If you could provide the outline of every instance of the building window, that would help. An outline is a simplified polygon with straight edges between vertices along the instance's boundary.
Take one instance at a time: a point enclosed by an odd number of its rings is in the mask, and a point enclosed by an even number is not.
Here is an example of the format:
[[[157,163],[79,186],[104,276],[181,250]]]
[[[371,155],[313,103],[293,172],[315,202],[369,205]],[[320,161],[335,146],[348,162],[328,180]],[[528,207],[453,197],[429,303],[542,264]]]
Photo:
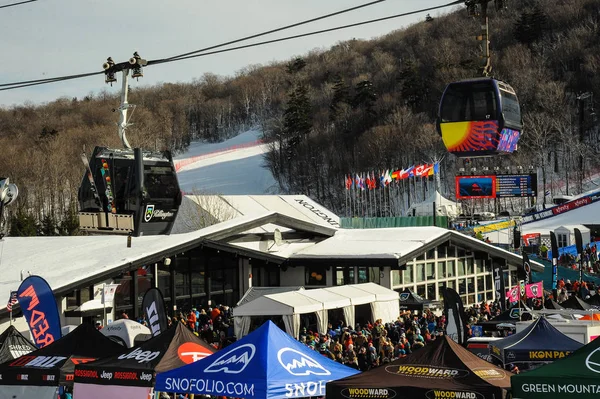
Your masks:
[[[568,246],[567,235],[565,234],[557,234],[557,243],[559,248],[562,248]]]
[[[369,281],[369,279],[367,267],[359,267],[358,270],[358,284],[370,282]]]
[[[485,291],[485,281],[483,276],[478,276],[477,279],[477,290],[480,294],[481,293]]]
[[[429,260],[434,260],[435,258],[435,248],[433,248],[428,251],[427,250],[426,259]]]
[[[429,280],[434,280],[435,278],[435,263],[431,262],[426,264],[426,279]]]
[[[485,264],[484,260],[478,259],[476,261],[475,259],[476,267],[476,272],[479,273],[484,273],[485,271]]]
[[[355,271],[354,267],[335,267],[334,271],[335,275],[335,285],[339,286],[344,285],[350,284],[354,284],[355,276]]]
[[[416,266],[416,281],[417,283],[426,281],[425,280],[425,264],[421,263],[418,263]]]
[[[436,294],[436,284],[434,283],[430,283],[426,285],[427,291],[426,290],[427,298],[427,299],[431,300],[435,300],[437,299]]]
[[[456,281],[454,280],[450,280],[446,282],[446,286],[449,288],[451,288],[455,290],[456,290]]]
[[[407,269],[403,271],[403,284],[407,284],[414,283],[413,272],[413,264],[407,264],[406,268]]]
[[[438,278],[444,278],[446,277],[445,262],[438,262],[438,266],[437,275]]]
[[[438,259],[441,258],[446,258],[447,254],[447,247],[445,246],[439,246],[437,249],[437,255]]]
[[[455,261],[447,261],[447,267],[446,269],[447,273],[447,277],[452,277],[456,276],[455,267]]]
[[[417,286],[417,294],[422,297],[425,298],[426,296],[426,285],[422,284],[418,285]]]
[[[471,256],[471,258],[467,258],[467,274],[473,274],[475,273],[474,264],[474,260]]]
[[[392,284],[393,286],[397,286],[402,285],[401,275],[401,271],[396,270],[392,270]]]
[[[465,263],[465,259],[463,258],[459,258],[457,264],[458,262],[458,276],[464,276],[466,273]]]
[[[306,273],[305,284],[309,286],[327,286],[326,275],[326,268],[323,266],[305,266]]]

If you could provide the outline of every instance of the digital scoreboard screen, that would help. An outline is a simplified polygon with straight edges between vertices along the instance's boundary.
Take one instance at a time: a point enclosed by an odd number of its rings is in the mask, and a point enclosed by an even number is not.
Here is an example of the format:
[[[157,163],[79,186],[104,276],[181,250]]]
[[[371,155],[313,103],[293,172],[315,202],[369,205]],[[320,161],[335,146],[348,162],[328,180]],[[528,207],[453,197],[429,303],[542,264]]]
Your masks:
[[[496,175],[490,175],[488,176],[456,176],[456,199],[489,198],[496,198]]]
[[[537,174],[521,174],[517,175],[496,175],[496,198],[522,197],[535,197],[537,194]]]
[[[468,176],[456,176],[456,199],[508,198],[513,197],[535,197],[537,194],[537,174],[526,174],[510,175],[490,175]]]

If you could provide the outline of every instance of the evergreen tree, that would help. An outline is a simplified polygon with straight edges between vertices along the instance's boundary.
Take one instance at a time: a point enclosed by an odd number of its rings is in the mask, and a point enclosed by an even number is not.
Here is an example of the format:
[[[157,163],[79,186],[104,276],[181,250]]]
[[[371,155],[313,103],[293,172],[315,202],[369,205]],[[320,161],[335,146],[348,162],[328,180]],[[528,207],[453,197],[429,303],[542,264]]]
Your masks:
[[[79,232],[79,221],[78,214],[76,208],[72,206],[65,215],[63,219],[58,226],[58,230],[60,235],[66,235],[70,236],[75,235]]]
[[[333,97],[330,106],[330,120],[334,120],[338,116],[339,108],[340,103],[349,103],[350,91],[348,86],[342,77],[338,74],[335,78],[333,84]]]
[[[514,34],[515,39],[521,43],[529,45],[541,39],[544,32],[547,26],[547,17],[544,12],[538,4],[536,4],[532,11],[522,13],[518,21],[515,23]]]
[[[9,236],[36,236],[38,228],[35,218],[27,213],[20,209],[11,217],[10,221],[10,225]]]
[[[42,220],[40,226],[40,231],[41,235],[46,236],[54,236],[58,235],[58,224],[56,220],[53,215],[46,215]]]

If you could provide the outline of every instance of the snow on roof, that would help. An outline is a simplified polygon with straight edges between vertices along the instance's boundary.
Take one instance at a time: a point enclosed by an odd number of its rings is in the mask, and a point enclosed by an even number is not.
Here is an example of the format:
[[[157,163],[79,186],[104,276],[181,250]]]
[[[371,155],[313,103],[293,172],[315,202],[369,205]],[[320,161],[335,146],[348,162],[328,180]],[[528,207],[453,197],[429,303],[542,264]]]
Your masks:
[[[184,248],[188,244],[193,244],[216,233],[244,227],[273,217],[276,213],[265,213],[261,215],[241,217],[202,229],[191,233],[155,236],[133,237],[131,249],[127,247],[127,237],[110,235],[88,236],[40,237],[5,237],[0,243],[2,271],[0,278],[0,297],[9,297],[10,291],[17,290],[21,282],[21,271],[25,271],[24,278],[29,274],[40,276],[47,280],[54,291],[76,288],[83,280],[107,278],[121,270],[129,267],[133,264],[149,260],[148,263],[158,261],[157,256],[165,251],[171,251],[178,247]]]
[[[340,223],[340,219],[336,214],[304,195],[238,195],[206,196],[187,195],[186,197],[194,201],[204,208],[209,208],[213,207],[213,209],[206,209],[209,213],[214,209],[218,210],[223,214],[233,217],[240,215],[251,215],[260,214],[266,212],[275,212],[292,217],[328,227],[335,228],[339,227]]]
[[[312,246],[301,250],[291,256],[291,258],[310,258],[327,256],[346,257],[381,258],[400,258],[416,251],[425,245],[449,233],[449,230],[436,227],[407,227],[403,228],[361,229],[338,229],[334,236]]]

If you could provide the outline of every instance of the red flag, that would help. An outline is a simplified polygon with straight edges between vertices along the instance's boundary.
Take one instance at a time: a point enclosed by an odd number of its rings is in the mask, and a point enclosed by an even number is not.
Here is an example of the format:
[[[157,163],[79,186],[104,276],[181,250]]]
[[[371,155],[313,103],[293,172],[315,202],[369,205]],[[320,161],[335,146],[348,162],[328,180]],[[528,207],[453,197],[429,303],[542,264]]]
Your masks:
[[[511,303],[518,302],[519,300],[519,288],[518,286],[514,286],[506,292],[506,297]]]
[[[543,296],[543,282],[539,282],[532,284],[526,285],[526,294],[527,298],[542,298]]]
[[[353,181],[351,177],[352,176],[346,176],[345,183],[346,190],[350,190],[352,187]]]

